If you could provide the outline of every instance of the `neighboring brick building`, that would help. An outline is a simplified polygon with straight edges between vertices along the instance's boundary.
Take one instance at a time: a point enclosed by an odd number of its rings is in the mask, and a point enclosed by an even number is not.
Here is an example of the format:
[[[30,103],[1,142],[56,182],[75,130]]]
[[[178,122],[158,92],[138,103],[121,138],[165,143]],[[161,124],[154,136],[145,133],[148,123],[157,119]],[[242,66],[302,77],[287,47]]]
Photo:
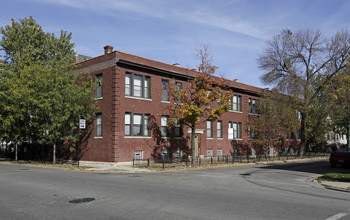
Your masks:
[[[132,55],[118,51],[113,51],[113,47],[106,45],[104,55],[89,59],[78,63],[77,73],[92,74],[94,80],[99,81],[95,92],[99,108],[94,125],[90,128],[91,134],[82,146],[82,156],[81,160],[88,161],[115,162],[125,162],[130,161],[134,158],[155,158],[163,155],[171,157],[186,156],[190,155],[190,134],[187,127],[176,127],[170,131],[165,127],[167,118],[167,109],[169,102],[166,95],[162,93],[162,84],[174,79],[178,86],[186,86],[188,81],[194,78],[197,73],[196,71]],[[240,142],[248,142],[248,134],[246,124],[249,114],[254,114],[257,100],[263,89],[234,81],[227,80],[227,84],[232,90],[234,94],[231,110],[223,115],[218,122],[205,122],[197,125],[196,147],[198,156],[210,156],[231,155],[236,144]],[[251,149],[245,150],[251,153]]]

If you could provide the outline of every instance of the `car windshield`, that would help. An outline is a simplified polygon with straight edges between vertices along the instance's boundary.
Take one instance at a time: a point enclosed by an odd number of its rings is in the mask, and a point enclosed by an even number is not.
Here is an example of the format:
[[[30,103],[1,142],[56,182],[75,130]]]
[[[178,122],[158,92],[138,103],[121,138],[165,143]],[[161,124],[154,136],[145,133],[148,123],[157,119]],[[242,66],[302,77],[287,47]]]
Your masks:
[[[350,153],[350,148],[341,148],[336,151],[337,152],[346,153]]]

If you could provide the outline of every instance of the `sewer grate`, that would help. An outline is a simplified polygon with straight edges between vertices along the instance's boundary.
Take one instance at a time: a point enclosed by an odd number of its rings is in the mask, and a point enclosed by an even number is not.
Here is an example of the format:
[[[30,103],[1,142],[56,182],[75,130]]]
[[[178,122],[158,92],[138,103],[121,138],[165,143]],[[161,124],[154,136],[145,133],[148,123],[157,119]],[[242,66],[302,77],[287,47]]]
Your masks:
[[[69,203],[85,203],[90,202],[95,200],[95,198],[82,198],[78,199],[74,199],[69,201]]]

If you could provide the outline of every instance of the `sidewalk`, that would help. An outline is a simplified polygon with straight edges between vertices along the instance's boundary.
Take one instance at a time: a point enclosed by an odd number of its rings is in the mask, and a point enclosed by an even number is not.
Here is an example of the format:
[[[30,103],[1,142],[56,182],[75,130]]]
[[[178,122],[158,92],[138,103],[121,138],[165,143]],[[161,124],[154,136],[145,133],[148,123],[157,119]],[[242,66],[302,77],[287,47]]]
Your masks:
[[[327,181],[323,181],[319,183],[325,187],[325,188],[335,190],[350,192],[350,182],[335,182]]]
[[[105,172],[109,172],[126,173],[140,173],[155,172],[153,171],[148,169],[140,168],[135,168],[131,166],[123,166],[118,165],[114,166],[98,166],[84,169],[87,171],[92,171]]]

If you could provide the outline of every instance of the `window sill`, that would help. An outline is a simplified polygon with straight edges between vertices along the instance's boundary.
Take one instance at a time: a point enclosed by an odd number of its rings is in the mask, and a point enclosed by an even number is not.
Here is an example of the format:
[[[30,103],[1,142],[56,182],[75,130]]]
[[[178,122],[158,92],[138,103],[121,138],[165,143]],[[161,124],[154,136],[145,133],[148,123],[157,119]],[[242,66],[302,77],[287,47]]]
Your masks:
[[[171,139],[171,137],[160,137],[163,139]],[[183,137],[174,137],[174,139],[183,139]]]
[[[242,139],[242,138],[239,138],[235,139],[229,139],[227,140],[234,141],[236,140],[241,141]]]
[[[97,97],[99,98],[94,98],[94,100],[102,100],[104,98],[102,97]]]
[[[103,139],[102,135],[101,137],[94,137],[94,139]]]
[[[229,112],[238,113],[242,113],[242,111],[229,110]]]
[[[125,98],[132,99],[141,100],[148,101],[152,101],[152,99],[144,98],[129,96],[125,96]]]
[[[214,138],[210,137],[212,138],[207,137],[207,140],[214,140]]]
[[[161,101],[161,103],[168,104],[170,104],[170,101]]]
[[[129,139],[134,139],[132,138],[139,139],[151,139],[151,137],[147,136],[124,136],[124,138]]]
[[[219,138],[218,136],[217,140],[223,140],[223,138]]]

